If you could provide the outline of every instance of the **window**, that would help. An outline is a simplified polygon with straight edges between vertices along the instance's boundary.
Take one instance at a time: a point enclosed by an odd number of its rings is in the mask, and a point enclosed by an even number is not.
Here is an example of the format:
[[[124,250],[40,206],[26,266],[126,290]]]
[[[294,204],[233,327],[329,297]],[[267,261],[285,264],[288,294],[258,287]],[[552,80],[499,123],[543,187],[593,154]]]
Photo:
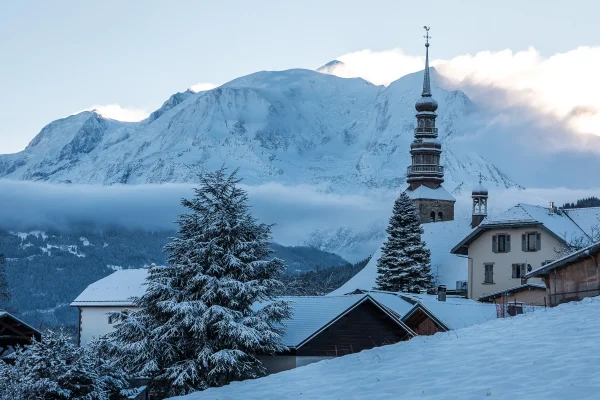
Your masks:
[[[541,250],[541,234],[538,232],[529,232],[522,235],[522,250],[526,252],[533,252]]]
[[[493,252],[498,253],[505,253],[510,252],[510,235],[506,234],[497,234],[499,235],[494,235],[492,239],[493,243]]]
[[[444,213],[440,212],[438,214],[438,221],[442,221],[443,219],[443,214]]]
[[[435,213],[433,210],[430,215],[430,222],[435,222]]]
[[[526,264],[512,264],[512,278],[514,279],[523,278],[526,274],[527,273],[526,268]]]
[[[493,280],[493,264],[486,264],[484,265],[485,271],[484,283],[494,283]]]

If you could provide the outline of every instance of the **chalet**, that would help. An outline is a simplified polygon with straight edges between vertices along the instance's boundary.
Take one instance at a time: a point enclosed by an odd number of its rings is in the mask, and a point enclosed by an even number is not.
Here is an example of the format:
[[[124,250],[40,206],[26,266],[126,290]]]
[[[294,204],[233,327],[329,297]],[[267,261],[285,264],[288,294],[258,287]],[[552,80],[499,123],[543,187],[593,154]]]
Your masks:
[[[39,342],[41,339],[41,333],[36,329],[17,318],[6,312],[0,311],[0,357],[4,357],[14,351],[16,347],[30,344],[34,338]]]
[[[516,301],[533,305],[544,305],[545,291],[542,280],[528,273],[555,260],[560,251],[569,244],[589,241],[596,226],[600,223],[600,208],[564,210],[555,208],[552,203],[549,207],[524,204],[519,204],[493,218],[485,218],[470,231],[451,251],[453,254],[466,257],[469,261],[468,272],[468,297],[475,300],[492,301],[503,295],[507,301]]]
[[[526,276],[528,278],[543,278],[548,304],[554,306],[565,302],[581,300],[586,297],[600,296],[600,241],[591,245],[529,272]]]

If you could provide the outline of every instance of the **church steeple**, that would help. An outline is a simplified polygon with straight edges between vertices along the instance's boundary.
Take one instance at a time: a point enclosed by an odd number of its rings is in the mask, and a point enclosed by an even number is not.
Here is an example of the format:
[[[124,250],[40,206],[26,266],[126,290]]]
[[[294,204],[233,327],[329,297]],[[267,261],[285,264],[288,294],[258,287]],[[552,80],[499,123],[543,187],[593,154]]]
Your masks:
[[[442,152],[441,143],[438,139],[438,129],[435,125],[437,116],[436,112],[438,105],[431,92],[431,81],[429,67],[429,27],[425,26],[426,52],[425,66],[421,98],[415,103],[417,126],[414,130],[414,137],[410,151],[412,163],[407,170],[407,181],[409,185],[406,192],[414,201],[422,223],[453,220],[455,198],[441,186],[444,181],[444,168],[440,163],[440,157]]]
[[[430,80],[429,65],[428,49],[429,47],[429,38],[431,38],[428,33],[430,28],[425,26],[426,33],[427,34],[423,37],[427,39],[425,44],[426,50],[426,57],[424,77],[423,88],[422,96],[431,96]]]
[[[438,130],[435,126],[437,103],[433,98],[431,92],[428,51],[429,47],[429,27],[424,27],[426,31],[425,39],[426,57],[423,85],[423,91],[420,99],[416,102],[415,107],[417,111],[417,127],[414,131],[415,138],[411,146],[412,165],[408,167],[407,176],[407,181],[413,190],[421,185],[425,185],[433,189],[439,187],[443,182],[444,168],[440,165],[441,143],[437,140]]]

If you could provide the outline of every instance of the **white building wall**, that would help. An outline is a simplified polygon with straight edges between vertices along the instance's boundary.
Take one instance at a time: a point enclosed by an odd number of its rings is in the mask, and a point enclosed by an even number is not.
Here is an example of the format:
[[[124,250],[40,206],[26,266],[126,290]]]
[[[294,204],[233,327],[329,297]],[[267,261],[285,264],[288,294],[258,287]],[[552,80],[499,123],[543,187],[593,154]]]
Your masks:
[[[557,254],[555,250],[561,248],[561,243],[553,236],[544,229],[527,227],[525,228],[507,228],[485,231],[482,235],[469,245],[468,249],[469,263],[469,298],[477,300],[482,296],[521,285],[521,278],[512,278],[512,264],[526,263],[531,265],[533,269],[540,267],[544,261],[557,259]],[[533,252],[523,252],[522,247],[522,234],[535,231],[541,233],[541,250]],[[493,236],[499,234],[511,234],[511,248],[509,253],[493,253],[492,248]],[[493,263],[493,283],[484,283],[485,277],[485,267],[486,263]],[[540,278],[530,278],[527,283],[543,283]]]
[[[94,339],[104,335],[112,331],[114,328],[113,324],[109,323],[107,312],[118,312],[127,309],[133,309],[130,307],[90,307],[82,306],[79,307],[80,317],[80,345],[85,345]]]

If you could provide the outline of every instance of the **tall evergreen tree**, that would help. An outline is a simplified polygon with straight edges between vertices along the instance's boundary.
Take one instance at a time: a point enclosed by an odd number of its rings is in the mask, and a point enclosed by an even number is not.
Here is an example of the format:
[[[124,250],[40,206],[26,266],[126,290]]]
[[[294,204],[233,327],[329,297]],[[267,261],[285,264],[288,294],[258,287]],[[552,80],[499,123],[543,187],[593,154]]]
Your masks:
[[[430,262],[430,251],[425,247],[425,243],[420,239],[423,232],[414,203],[404,191],[395,202],[387,230],[388,237],[382,248],[382,254],[377,263],[377,269],[378,275],[376,279],[377,288],[381,290],[392,291],[418,292],[429,288],[433,285]]]
[[[118,315],[120,322],[108,338],[123,363],[138,374],[151,377],[150,386],[162,396],[180,395],[246,378],[255,377],[265,372],[256,355],[277,353],[286,350],[281,338],[281,320],[290,316],[290,304],[274,299],[273,294],[282,289],[282,283],[275,278],[286,269],[282,260],[270,257],[269,243],[271,226],[258,223],[249,212],[246,192],[238,187],[239,180],[235,172],[227,177],[225,168],[202,175],[200,186],[191,200],[183,199],[182,204],[191,212],[178,217],[179,233],[165,248],[168,253],[168,266],[151,266],[146,283],[147,287],[145,294],[134,302],[141,310]]]

